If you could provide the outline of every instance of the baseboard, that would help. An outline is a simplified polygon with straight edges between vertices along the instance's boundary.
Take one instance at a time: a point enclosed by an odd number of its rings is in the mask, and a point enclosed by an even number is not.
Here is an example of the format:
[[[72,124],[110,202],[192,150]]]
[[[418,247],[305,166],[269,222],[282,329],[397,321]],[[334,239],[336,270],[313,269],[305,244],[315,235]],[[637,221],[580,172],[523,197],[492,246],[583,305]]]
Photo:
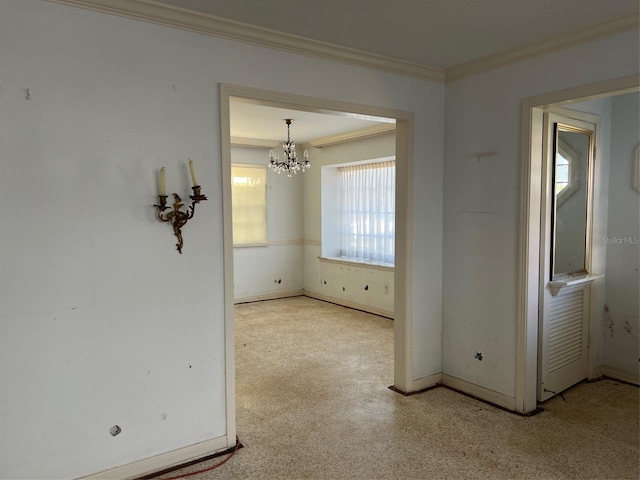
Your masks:
[[[442,373],[437,373],[432,375],[426,376],[416,380],[413,380],[412,385],[412,391],[422,391],[438,385],[442,383]]]
[[[441,380],[441,374],[437,373],[414,381],[412,382],[410,391],[406,391],[399,389],[394,386],[390,386],[389,389],[404,396],[410,396],[423,393],[432,389],[440,387],[441,385],[440,378]]]
[[[280,299],[281,298],[286,298],[305,295],[303,290],[293,290],[295,291],[276,292],[260,295],[244,297],[234,298],[234,304],[247,303],[260,301]]]
[[[466,381],[443,373],[441,383],[445,386],[476,398],[483,401],[487,402],[517,413],[515,397],[509,396],[501,393]]]
[[[235,298],[234,304],[248,303],[262,301],[299,296],[306,296],[354,309],[363,311],[388,318],[393,319],[394,313],[390,311],[362,304],[348,300],[336,298],[319,293],[307,290],[293,290],[295,291],[276,292],[260,295]]]
[[[205,457],[217,452],[223,451],[229,448],[229,443],[226,436],[209,440],[175,450],[111,469],[100,472],[83,477],[77,480],[121,480],[137,478],[157,472],[201,458]],[[235,440],[230,444],[235,444]]]
[[[606,377],[635,385],[640,385],[640,379],[638,375],[621,369],[604,365],[594,368],[594,377],[597,378],[601,376],[605,376]]]
[[[392,319],[394,318],[394,312],[367,305],[357,303],[349,300],[336,298],[316,292],[307,290],[303,290],[303,295],[316,299],[325,301],[339,305],[373,314]]]

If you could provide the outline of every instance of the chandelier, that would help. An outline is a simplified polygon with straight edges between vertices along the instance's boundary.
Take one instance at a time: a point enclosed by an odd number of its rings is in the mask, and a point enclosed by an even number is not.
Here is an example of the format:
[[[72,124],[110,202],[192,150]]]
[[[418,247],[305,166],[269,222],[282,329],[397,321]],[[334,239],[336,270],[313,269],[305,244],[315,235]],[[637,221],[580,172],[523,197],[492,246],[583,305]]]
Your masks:
[[[292,119],[286,119],[284,120],[287,125],[287,140],[282,143],[282,147],[284,152],[284,157],[283,161],[280,161],[279,155],[272,150],[269,153],[269,162],[268,167],[278,173],[286,172],[288,177],[298,173],[299,171],[303,172],[310,168],[309,157],[308,151],[304,150],[303,156],[304,160],[301,162],[298,161],[295,143],[290,138],[290,126],[292,122]]]

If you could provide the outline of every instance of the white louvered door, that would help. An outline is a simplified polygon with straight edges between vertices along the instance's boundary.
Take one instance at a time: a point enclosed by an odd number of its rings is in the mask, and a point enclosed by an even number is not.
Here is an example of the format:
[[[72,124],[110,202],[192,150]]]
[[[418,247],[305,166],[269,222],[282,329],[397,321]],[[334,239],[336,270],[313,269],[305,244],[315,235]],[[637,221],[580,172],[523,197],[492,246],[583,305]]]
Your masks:
[[[555,297],[549,292],[545,293],[546,301],[543,308],[544,324],[542,330],[542,344],[538,400],[544,401],[586,378],[588,371],[588,326],[591,283],[587,283],[561,289]]]

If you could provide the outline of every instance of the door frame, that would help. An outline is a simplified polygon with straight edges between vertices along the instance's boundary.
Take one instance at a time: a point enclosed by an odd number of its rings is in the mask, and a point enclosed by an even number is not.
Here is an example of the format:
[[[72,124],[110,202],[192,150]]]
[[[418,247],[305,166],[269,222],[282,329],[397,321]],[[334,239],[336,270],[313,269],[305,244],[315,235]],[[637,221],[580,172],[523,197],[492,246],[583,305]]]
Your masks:
[[[534,412],[537,408],[538,348],[539,267],[540,263],[542,181],[543,141],[543,112],[546,107],[562,105],[577,100],[587,100],[638,91],[640,87],[640,74],[632,75],[526,98],[521,102],[521,155],[520,190],[519,263],[517,310],[516,342],[516,411],[523,413]]]
[[[235,339],[234,316],[232,215],[231,198],[231,157],[230,102],[235,98],[261,105],[322,113],[392,118],[396,120],[396,243],[394,278],[394,388],[407,393],[414,390],[413,371],[413,269],[412,265],[413,251],[413,200],[414,116],[412,112],[304,96],[226,84],[220,84],[219,90],[222,206],[223,218],[225,358],[226,372],[226,401],[227,441],[230,448],[236,443],[235,364]]]

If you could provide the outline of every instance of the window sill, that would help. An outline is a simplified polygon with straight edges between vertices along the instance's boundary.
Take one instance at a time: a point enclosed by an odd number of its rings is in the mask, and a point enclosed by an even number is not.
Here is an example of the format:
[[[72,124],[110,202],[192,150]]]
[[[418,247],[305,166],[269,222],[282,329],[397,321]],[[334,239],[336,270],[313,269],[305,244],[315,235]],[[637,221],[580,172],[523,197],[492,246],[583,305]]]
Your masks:
[[[557,296],[562,289],[568,287],[589,283],[594,282],[592,281],[605,277],[601,274],[599,275],[586,275],[582,277],[578,278],[569,278],[559,281],[552,281],[547,284],[551,292],[552,296]]]
[[[371,268],[393,272],[394,270],[394,264],[385,262],[363,261],[347,257],[318,257],[321,262],[341,264],[351,265],[355,266]]]

